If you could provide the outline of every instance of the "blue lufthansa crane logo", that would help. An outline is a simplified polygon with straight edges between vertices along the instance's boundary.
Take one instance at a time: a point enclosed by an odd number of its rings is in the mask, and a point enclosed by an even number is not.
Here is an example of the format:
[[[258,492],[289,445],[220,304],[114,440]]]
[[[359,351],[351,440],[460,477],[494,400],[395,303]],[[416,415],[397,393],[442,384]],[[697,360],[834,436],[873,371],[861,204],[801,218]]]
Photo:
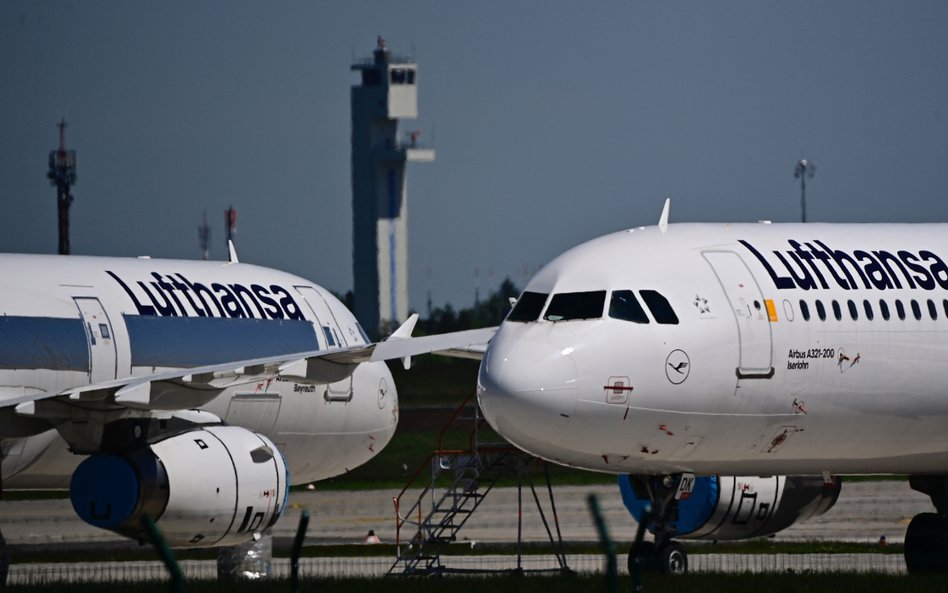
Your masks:
[[[688,356],[682,349],[675,349],[670,353],[666,359],[665,372],[668,379],[671,383],[677,385],[682,383],[688,378],[690,371],[690,361]]]

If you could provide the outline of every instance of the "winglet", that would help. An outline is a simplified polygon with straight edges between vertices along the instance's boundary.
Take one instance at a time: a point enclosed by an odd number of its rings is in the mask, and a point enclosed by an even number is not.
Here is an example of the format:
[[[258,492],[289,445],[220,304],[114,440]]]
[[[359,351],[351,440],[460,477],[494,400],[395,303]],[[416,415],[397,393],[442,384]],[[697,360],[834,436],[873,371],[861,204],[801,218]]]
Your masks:
[[[397,329],[391,335],[388,339],[401,339],[410,337],[419,318],[419,314],[414,313]]]
[[[669,215],[670,205],[670,197],[666,197],[663,208],[658,225],[661,232],[664,233],[667,231]]]
[[[235,246],[232,240],[228,239],[229,263],[239,263],[239,262]]]
[[[418,313],[414,313],[394,332],[389,336],[388,340],[395,339],[401,339],[410,338],[419,317]],[[403,367],[405,370],[409,370],[411,366],[411,356],[402,358]]]

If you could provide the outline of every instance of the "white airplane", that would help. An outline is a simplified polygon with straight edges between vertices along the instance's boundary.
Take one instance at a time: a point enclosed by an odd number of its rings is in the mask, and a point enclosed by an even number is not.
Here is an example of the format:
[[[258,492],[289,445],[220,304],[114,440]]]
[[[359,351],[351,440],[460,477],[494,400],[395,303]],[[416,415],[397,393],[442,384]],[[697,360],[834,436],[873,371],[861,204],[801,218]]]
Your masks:
[[[231,262],[0,254],[0,469],[3,488],[70,488],[73,507],[85,522],[137,539],[144,539],[142,515],[150,515],[173,547],[226,546],[250,541],[275,522],[287,505],[287,486],[339,475],[371,459],[390,441],[398,420],[397,392],[385,361],[440,350],[463,349],[486,340],[492,329],[410,339],[416,315],[384,342],[371,343],[351,313],[331,294],[307,280],[270,269],[238,263],[231,247]]]
[[[537,456],[566,466],[619,474],[628,508],[640,516],[646,502],[651,505],[656,547],[638,546],[629,560],[657,561],[660,569],[674,573],[687,569],[685,552],[672,536],[718,539],[764,535],[832,507],[840,487],[834,476],[849,474],[897,474],[910,476],[910,487],[931,496],[936,512],[917,514],[907,529],[904,554],[910,572],[948,568],[948,400],[944,373],[948,353],[948,224],[669,224],[667,201],[659,224],[603,236],[573,248],[553,260],[534,276],[487,348],[478,377],[479,402],[489,423],[512,443]]]

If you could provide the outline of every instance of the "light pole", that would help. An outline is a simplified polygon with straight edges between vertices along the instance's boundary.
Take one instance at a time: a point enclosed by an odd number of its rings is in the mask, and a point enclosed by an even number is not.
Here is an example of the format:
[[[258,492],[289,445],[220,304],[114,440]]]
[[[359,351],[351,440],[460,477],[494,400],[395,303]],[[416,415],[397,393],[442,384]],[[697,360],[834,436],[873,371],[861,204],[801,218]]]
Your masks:
[[[806,177],[813,178],[816,168],[814,163],[806,159],[802,159],[796,164],[794,172],[794,177],[800,179],[801,183],[801,220],[804,224],[807,220],[806,211]]]

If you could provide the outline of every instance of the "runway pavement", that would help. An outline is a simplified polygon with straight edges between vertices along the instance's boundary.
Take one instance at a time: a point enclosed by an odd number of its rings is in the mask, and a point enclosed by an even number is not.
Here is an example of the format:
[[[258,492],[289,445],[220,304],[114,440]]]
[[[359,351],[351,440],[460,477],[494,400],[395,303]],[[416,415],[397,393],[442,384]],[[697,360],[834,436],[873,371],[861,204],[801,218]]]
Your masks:
[[[777,540],[843,540],[875,542],[883,535],[891,542],[902,541],[907,524],[916,513],[933,510],[928,497],[912,490],[905,481],[844,482],[840,498],[834,508],[820,518],[796,525],[778,534]],[[387,543],[394,542],[396,535],[392,498],[398,492],[390,490],[358,491],[317,490],[291,493],[290,507],[273,529],[275,538],[292,538],[304,508],[312,514],[306,543],[359,543],[371,528]],[[114,534],[88,526],[76,517],[68,500],[51,501],[0,501],[0,526],[8,545],[135,545]],[[613,538],[620,542],[632,540],[636,524],[623,507],[617,486],[556,487],[554,495],[563,538],[568,541],[591,541],[597,538],[588,510],[586,496],[591,492],[597,495]],[[499,488],[490,493],[459,535],[462,542],[513,542],[517,535],[517,488]],[[546,537],[529,488],[523,490],[523,538],[528,541],[543,541]],[[546,513],[551,513],[545,489],[538,489]]]

